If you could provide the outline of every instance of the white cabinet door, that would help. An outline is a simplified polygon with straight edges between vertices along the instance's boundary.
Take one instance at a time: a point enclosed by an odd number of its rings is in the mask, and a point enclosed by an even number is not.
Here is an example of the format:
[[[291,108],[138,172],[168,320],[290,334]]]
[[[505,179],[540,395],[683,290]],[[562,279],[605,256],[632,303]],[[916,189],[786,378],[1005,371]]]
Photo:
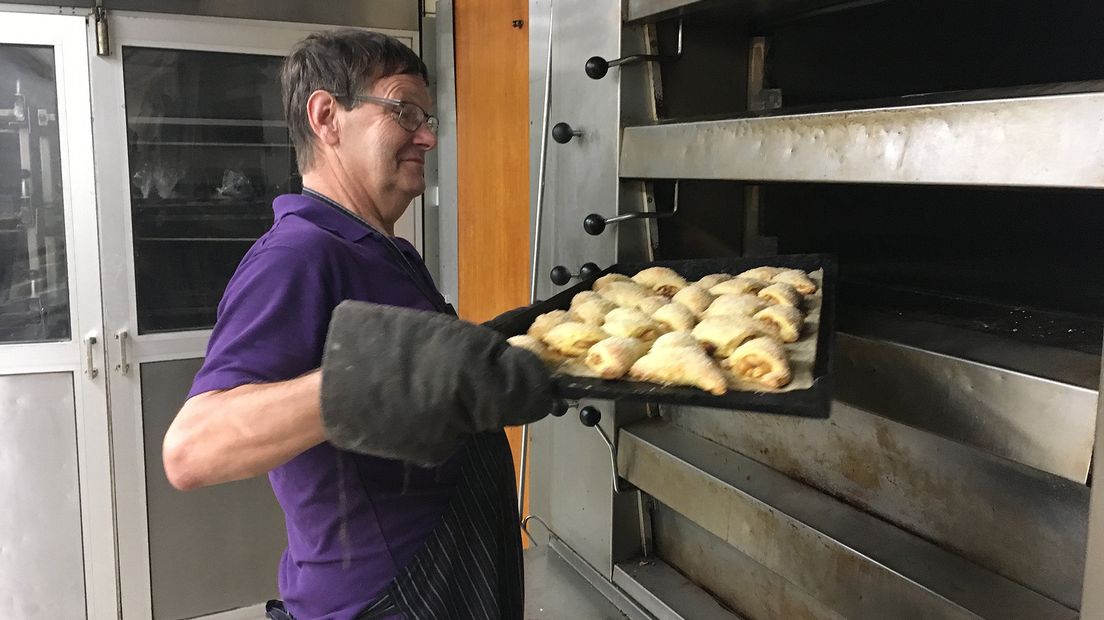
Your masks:
[[[109,429],[99,275],[91,119],[84,18],[74,16],[0,13],[0,505],[0,618],[117,618],[117,601]]]
[[[202,360],[224,286],[251,243],[272,224],[271,199],[294,188],[295,160],[285,123],[278,75],[283,57],[294,44],[319,27],[246,20],[187,18],[116,13],[111,15],[111,55],[91,57],[101,235],[103,292],[115,456],[121,592],[124,617],[189,618],[255,606],[276,595],[276,567],[286,540],[283,517],[263,477],[180,494],[166,482],[160,447],[164,433],[183,401]],[[416,47],[415,32],[390,32]]]

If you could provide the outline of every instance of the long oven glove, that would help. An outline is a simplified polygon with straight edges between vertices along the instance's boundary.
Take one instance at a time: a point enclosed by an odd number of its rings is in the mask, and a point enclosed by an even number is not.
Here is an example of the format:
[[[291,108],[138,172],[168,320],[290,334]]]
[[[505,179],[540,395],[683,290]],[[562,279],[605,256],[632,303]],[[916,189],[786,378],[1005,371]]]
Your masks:
[[[549,372],[537,356],[508,344],[504,336],[492,330],[442,314],[346,300],[332,314],[322,364],[322,418],[327,440],[341,449],[428,466],[443,463],[470,434],[534,422],[548,414],[554,403]]]

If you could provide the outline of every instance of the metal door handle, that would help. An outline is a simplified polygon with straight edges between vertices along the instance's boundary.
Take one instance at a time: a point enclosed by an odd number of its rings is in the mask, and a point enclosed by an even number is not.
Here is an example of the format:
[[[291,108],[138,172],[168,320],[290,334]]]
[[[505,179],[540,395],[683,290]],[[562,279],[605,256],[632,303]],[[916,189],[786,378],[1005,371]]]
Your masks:
[[[127,355],[128,353],[128,342],[129,336],[126,328],[115,332],[115,338],[119,343],[119,358],[120,362],[116,365],[115,369],[124,375],[129,374],[130,366]]]
[[[618,483],[617,460],[617,448],[611,440],[601,428],[599,424],[601,420],[601,412],[595,407],[589,405],[582,407],[579,411],[580,422],[585,426],[594,428],[607,446],[611,457],[612,475],[612,488],[615,494],[620,494],[622,491]]]
[[[97,337],[94,335],[89,335],[85,337],[86,352],[87,372],[91,379],[98,376],[98,371],[94,365],[94,347],[98,341]]]

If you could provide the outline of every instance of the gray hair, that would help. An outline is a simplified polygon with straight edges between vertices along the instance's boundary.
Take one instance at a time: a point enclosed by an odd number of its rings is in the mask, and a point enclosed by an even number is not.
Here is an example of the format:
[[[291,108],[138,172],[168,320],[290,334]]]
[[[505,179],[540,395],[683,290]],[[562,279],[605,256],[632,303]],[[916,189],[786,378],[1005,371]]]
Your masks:
[[[307,100],[313,92],[320,90],[343,95],[355,95],[370,90],[375,80],[395,75],[418,75],[428,84],[427,67],[414,51],[396,39],[376,32],[354,29],[339,29],[311,34],[293,48],[284,61],[281,73],[282,91],[285,115],[300,171],[307,171],[314,165],[314,136],[306,114]],[[343,97],[340,102],[347,110],[355,107],[357,102]]]

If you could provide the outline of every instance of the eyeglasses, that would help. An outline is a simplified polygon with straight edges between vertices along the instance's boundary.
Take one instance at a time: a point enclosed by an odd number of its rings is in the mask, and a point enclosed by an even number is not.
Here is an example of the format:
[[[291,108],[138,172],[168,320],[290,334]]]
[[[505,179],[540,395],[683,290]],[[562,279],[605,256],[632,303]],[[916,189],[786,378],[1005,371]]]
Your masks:
[[[350,99],[356,101],[392,106],[396,111],[395,117],[400,127],[410,132],[416,132],[423,124],[436,135],[439,123],[438,119],[428,113],[415,103],[394,99],[364,95],[347,95],[334,93],[333,96],[338,99]]]

